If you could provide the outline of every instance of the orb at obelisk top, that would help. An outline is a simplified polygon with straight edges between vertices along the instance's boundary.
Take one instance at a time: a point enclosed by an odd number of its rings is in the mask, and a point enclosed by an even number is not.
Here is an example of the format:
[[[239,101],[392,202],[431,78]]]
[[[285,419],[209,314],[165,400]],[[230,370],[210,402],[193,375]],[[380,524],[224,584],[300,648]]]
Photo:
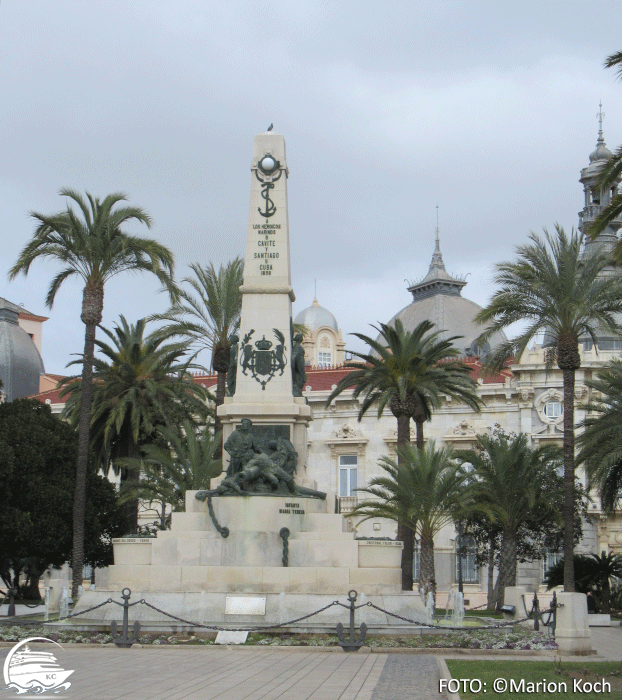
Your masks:
[[[228,397],[218,410],[223,426],[223,438],[227,438],[243,418],[249,418],[254,426],[268,430],[286,431],[299,456],[299,466],[304,465],[306,452],[306,428],[312,414],[304,398],[294,396],[292,376],[292,302],[295,298],[291,283],[287,186],[289,176],[284,136],[270,131],[255,136],[251,166],[251,192],[242,295],[241,325],[237,346],[233,346]]]

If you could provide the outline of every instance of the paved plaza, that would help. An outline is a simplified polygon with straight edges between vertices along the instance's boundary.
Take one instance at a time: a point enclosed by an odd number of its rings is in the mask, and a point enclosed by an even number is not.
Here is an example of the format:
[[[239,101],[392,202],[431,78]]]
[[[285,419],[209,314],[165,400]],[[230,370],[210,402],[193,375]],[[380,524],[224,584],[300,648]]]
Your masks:
[[[108,646],[98,647],[66,644],[57,654],[58,661],[65,670],[74,669],[71,688],[59,697],[83,700],[95,698],[145,700],[256,700],[413,700],[451,697],[438,692],[438,680],[444,672],[444,658],[485,658],[449,650],[437,654],[423,653],[369,653],[368,649],[357,653],[345,653],[340,650],[311,650],[307,648],[207,647],[134,647],[126,650]],[[622,660],[622,627],[592,629],[593,645],[598,653],[589,660]],[[18,697],[12,689],[0,691],[0,700]],[[487,656],[491,661],[495,659],[526,658],[510,654]],[[11,648],[4,644],[0,651],[0,666]],[[552,659],[552,653],[531,657],[535,660]]]

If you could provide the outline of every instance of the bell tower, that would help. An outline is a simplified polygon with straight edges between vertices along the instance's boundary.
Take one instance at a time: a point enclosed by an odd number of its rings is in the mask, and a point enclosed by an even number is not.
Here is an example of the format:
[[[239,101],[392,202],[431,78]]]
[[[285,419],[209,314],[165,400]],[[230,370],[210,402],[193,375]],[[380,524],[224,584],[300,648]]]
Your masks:
[[[579,214],[579,229],[585,237],[584,255],[595,249],[603,250],[610,252],[617,243],[617,232],[622,224],[622,220],[618,219],[611,222],[595,241],[590,241],[588,237],[590,227],[598,216],[617,193],[621,178],[618,178],[612,187],[604,189],[597,186],[598,177],[605,163],[612,155],[605,143],[603,136],[603,121],[604,115],[601,102],[598,115],[599,127],[596,148],[589,156],[590,165],[582,169],[580,180],[584,187],[584,208]]]

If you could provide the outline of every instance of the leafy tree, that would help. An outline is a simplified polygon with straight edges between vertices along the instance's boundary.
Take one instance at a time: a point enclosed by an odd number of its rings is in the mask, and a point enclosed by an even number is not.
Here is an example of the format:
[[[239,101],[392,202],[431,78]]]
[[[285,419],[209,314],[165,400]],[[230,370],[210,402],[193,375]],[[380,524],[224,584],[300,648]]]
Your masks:
[[[596,186],[603,194],[614,188],[622,174],[622,145],[609,158],[600,171]],[[589,236],[593,240],[607,228],[607,226],[622,215],[622,193],[617,191],[593,223],[589,232]],[[617,52],[607,57],[604,68],[618,67],[617,77],[622,79],[622,52]],[[619,241],[612,253],[617,262],[622,262],[622,246]]]
[[[547,470],[539,476],[539,488],[551,502],[554,511],[552,514],[545,502],[542,507],[537,506],[520,525],[517,531],[516,543],[517,561],[523,563],[539,560],[545,550],[556,552],[563,548],[563,522],[553,514],[561,512],[563,507],[564,489],[563,476],[555,470]],[[487,517],[483,512],[475,510],[465,521],[464,533],[475,546],[475,563],[479,566],[488,566],[488,607],[493,608],[502,602],[501,576],[494,582],[494,568],[500,569],[500,557],[503,534],[503,526]],[[582,523],[587,512],[586,503],[586,492],[577,480],[575,481],[574,542],[575,546],[580,542],[583,534]],[[465,555],[468,549],[463,548],[460,554]]]
[[[239,331],[242,300],[241,286],[243,282],[243,260],[237,257],[217,270],[211,262],[206,267],[195,263],[190,266],[195,277],[187,277],[183,280],[190,288],[180,290],[178,301],[166,313],[153,315],[150,320],[166,321],[168,324],[163,331],[169,335],[174,334],[189,338],[198,351],[205,349],[211,351],[211,366],[217,374],[216,406],[221,405],[224,401],[231,346],[230,337]],[[220,431],[220,420],[216,417],[215,431]]]
[[[159,429],[167,444],[165,448],[155,444],[148,444],[143,447],[144,458],[133,466],[141,475],[138,483],[126,486],[122,491],[121,501],[139,498],[159,507],[159,529],[166,529],[168,516],[166,510],[167,505],[171,505],[173,511],[185,511],[185,491],[209,489],[210,479],[219,475],[222,471],[222,461],[214,458],[215,451],[221,440],[221,434],[213,435],[209,426],[198,432],[195,425],[186,418],[182,425],[182,431],[165,427]]]
[[[88,204],[79,193],[71,189],[62,189],[59,193],[77,205],[82,214],[82,220],[68,203],[66,210],[49,216],[32,211],[31,216],[38,222],[33,238],[22,250],[16,262],[9,272],[9,279],[13,279],[20,273],[27,274],[33,262],[40,258],[50,258],[61,263],[63,267],[53,280],[48,291],[46,302],[51,309],[57,292],[65,280],[75,275],[81,277],[84,283],[81,319],[85,326],[85,337],[82,374],[83,394],[79,424],[79,446],[77,458],[73,521],[73,572],[72,595],[76,596],[81,581],[84,556],[84,531],[86,500],[86,486],[92,387],[92,369],[96,328],[102,319],[105,281],[123,271],[146,271],[152,273],[172,292],[173,256],[167,248],[153,240],[129,235],[121,229],[127,222],[135,220],[150,227],[151,219],[145,211],[136,207],[114,207],[128,198],[123,194],[115,193],[107,196],[103,201],[87,193]]]
[[[504,587],[516,585],[519,538],[519,531],[529,529],[528,525],[537,525],[538,521],[549,523],[562,520],[556,504],[546,487],[557,477],[557,469],[562,465],[562,452],[557,446],[547,446],[533,449],[528,446],[528,436],[524,434],[505,433],[498,425],[492,435],[478,435],[476,449],[457,452],[459,458],[471,464],[469,475],[473,480],[472,486],[480,517],[474,521],[485,530],[489,541],[497,535],[496,528],[501,530],[501,539],[499,553],[499,594],[502,599]]]
[[[513,355],[517,363],[528,345],[538,333],[545,331],[550,344],[550,364],[556,363],[562,372],[564,397],[563,440],[565,496],[563,510],[566,571],[564,585],[566,591],[574,591],[573,565],[575,456],[574,449],[574,405],[575,371],[580,368],[579,337],[588,336],[596,343],[596,333],[606,331],[618,336],[622,331],[615,314],[622,312],[622,278],[599,275],[608,262],[607,255],[599,253],[582,256],[582,238],[574,230],[569,237],[560,226],[556,225],[556,235],[551,235],[544,229],[544,240],[530,233],[531,244],[517,246],[517,262],[504,262],[497,265],[495,281],[500,287],[487,307],[476,316],[477,322],[490,324],[477,342],[484,342],[495,332],[503,330],[517,321],[526,320],[528,326],[515,338],[496,347],[487,360],[487,368],[498,371]]]
[[[401,446],[398,450],[399,462],[383,456],[378,463],[385,475],[372,478],[368,486],[358,489],[358,491],[373,496],[375,500],[360,501],[352,511],[351,516],[363,516],[363,520],[380,517],[404,523],[407,528],[418,536],[420,541],[420,590],[425,597],[430,592],[436,593],[436,585],[434,559],[434,536],[447,524],[454,521],[458,512],[470,501],[470,491],[466,484],[467,475],[455,461],[451,448],[445,447],[437,449],[433,440],[421,451],[409,445]]]
[[[417,448],[423,449],[423,422],[431,419],[432,410],[441,406],[441,395],[447,395],[479,411],[480,404],[469,368],[462,362],[450,360],[459,354],[453,343],[459,336],[439,340],[440,331],[431,332],[435,324],[425,320],[411,332],[405,330],[401,321],[397,319],[394,327],[384,324],[374,328],[380,332],[380,338],[376,340],[359,333],[353,334],[370,346],[372,352],[368,354],[353,352],[361,361],[348,364],[354,371],[350,372],[340,381],[327,400],[327,406],[346,389],[353,388],[353,398],[363,397],[358,416],[359,421],[372,406],[376,407],[379,419],[387,406],[397,421],[397,448],[410,443],[410,419],[414,418],[417,428]],[[404,542],[402,558],[402,589],[412,591],[413,529],[398,520],[398,538]]]
[[[38,597],[38,579],[49,566],[61,566],[72,557],[72,496],[76,478],[74,466],[78,447],[78,435],[70,426],[51,413],[50,407],[35,400],[22,399],[0,405],[0,562],[0,573],[8,586],[11,582],[10,577],[22,570],[27,571],[28,579],[23,592],[26,597]],[[92,463],[87,471],[87,513],[85,521],[85,562],[98,566],[108,565],[112,559],[111,537],[120,536],[126,526],[118,504],[114,486],[106,479],[97,475]]]
[[[585,462],[590,481],[599,488],[602,505],[606,512],[612,513],[616,508],[622,488],[622,436],[619,429],[622,424],[622,361],[614,358],[610,363],[597,373],[596,378],[585,382],[593,390],[591,401],[584,407],[591,413],[581,424],[585,431],[578,437],[578,443],[581,449],[577,458],[578,463]]]
[[[592,590],[596,587],[599,592],[601,600],[601,609],[603,613],[610,613],[611,582],[622,578],[622,556],[609,553],[603,551],[600,556],[592,553],[587,555],[574,555],[574,565],[576,572],[576,585],[578,592],[585,593]],[[546,572],[545,581],[548,590],[562,584],[564,567],[562,559]]]
[[[193,415],[206,416],[209,394],[201,385],[194,382],[188,370],[193,366],[185,357],[188,351],[186,343],[165,343],[166,338],[158,331],[145,336],[145,320],[141,319],[135,324],[128,323],[122,315],[119,324],[113,331],[101,328],[113,343],[95,342],[101,354],[93,359],[94,375],[92,422],[93,445],[106,464],[111,464],[118,470],[117,458],[138,459],[145,444],[156,439],[156,427],[177,425],[183,418],[191,420]],[[67,397],[64,415],[75,425],[81,412],[82,382],[73,377],[64,380],[61,395]],[[127,467],[121,469],[122,481],[136,482],[138,473]],[[133,532],[137,526],[137,500],[127,510]]]

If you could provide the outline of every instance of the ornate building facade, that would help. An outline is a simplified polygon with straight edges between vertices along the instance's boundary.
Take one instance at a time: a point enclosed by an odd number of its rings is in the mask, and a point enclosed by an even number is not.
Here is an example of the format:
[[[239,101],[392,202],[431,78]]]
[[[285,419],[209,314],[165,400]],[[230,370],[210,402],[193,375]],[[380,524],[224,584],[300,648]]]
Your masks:
[[[438,232],[427,276],[407,286],[413,300],[390,320],[400,319],[408,331],[427,318],[449,336],[462,336],[456,343],[464,361],[471,367],[483,408],[479,413],[446,397],[425,428],[425,439],[460,448],[473,447],[478,434],[490,433],[498,423],[506,432],[527,433],[533,446],[549,443],[562,444],[563,401],[561,372],[556,369],[546,370],[543,345],[536,345],[524,354],[520,362],[494,377],[482,374],[480,358],[491,348],[478,346],[476,340],[482,329],[472,321],[481,307],[461,295],[467,281],[450,275],[445,268]],[[327,407],[328,396],[348,370],[343,364],[345,345],[337,319],[314,298],[312,305],[297,314],[294,320],[308,329],[303,342],[307,365],[307,378],[303,394],[312,409],[313,419],[308,430],[307,454],[299,456],[309,477],[336,502],[342,513],[350,511],[360,497],[356,489],[381,472],[377,461],[384,455],[394,455],[397,441],[396,420],[387,409],[379,420],[373,409],[358,423],[360,404],[347,390]],[[575,405],[577,424],[586,416],[582,406],[591,396],[586,383],[605,362],[622,354],[622,339],[601,337],[596,348],[586,339],[581,344],[581,368],[576,374]],[[605,518],[596,499],[589,505],[579,552],[611,551],[622,554],[622,516]],[[579,228],[583,233],[617,190],[601,192],[595,186],[598,171],[610,153],[604,142],[601,123],[596,148],[590,156],[590,164],[581,171],[580,181],[584,187],[584,207],[579,216]],[[438,590],[442,592],[457,587],[456,527],[448,524],[435,539],[435,559]],[[468,555],[462,561],[465,596],[473,607],[486,601],[487,569],[478,569]],[[545,567],[553,563],[558,553],[546,551],[541,560],[519,566],[518,583],[534,590],[541,585]],[[379,519],[362,523],[352,520],[351,527],[362,537],[395,538],[396,523]],[[596,242],[586,244],[586,251],[596,245],[614,247],[621,222],[614,222]],[[56,390],[37,395],[57,412],[63,410]],[[199,376],[195,380],[210,388],[216,385],[216,376]],[[503,333],[491,338],[491,346],[504,339]],[[616,274],[613,265],[607,274]]]

